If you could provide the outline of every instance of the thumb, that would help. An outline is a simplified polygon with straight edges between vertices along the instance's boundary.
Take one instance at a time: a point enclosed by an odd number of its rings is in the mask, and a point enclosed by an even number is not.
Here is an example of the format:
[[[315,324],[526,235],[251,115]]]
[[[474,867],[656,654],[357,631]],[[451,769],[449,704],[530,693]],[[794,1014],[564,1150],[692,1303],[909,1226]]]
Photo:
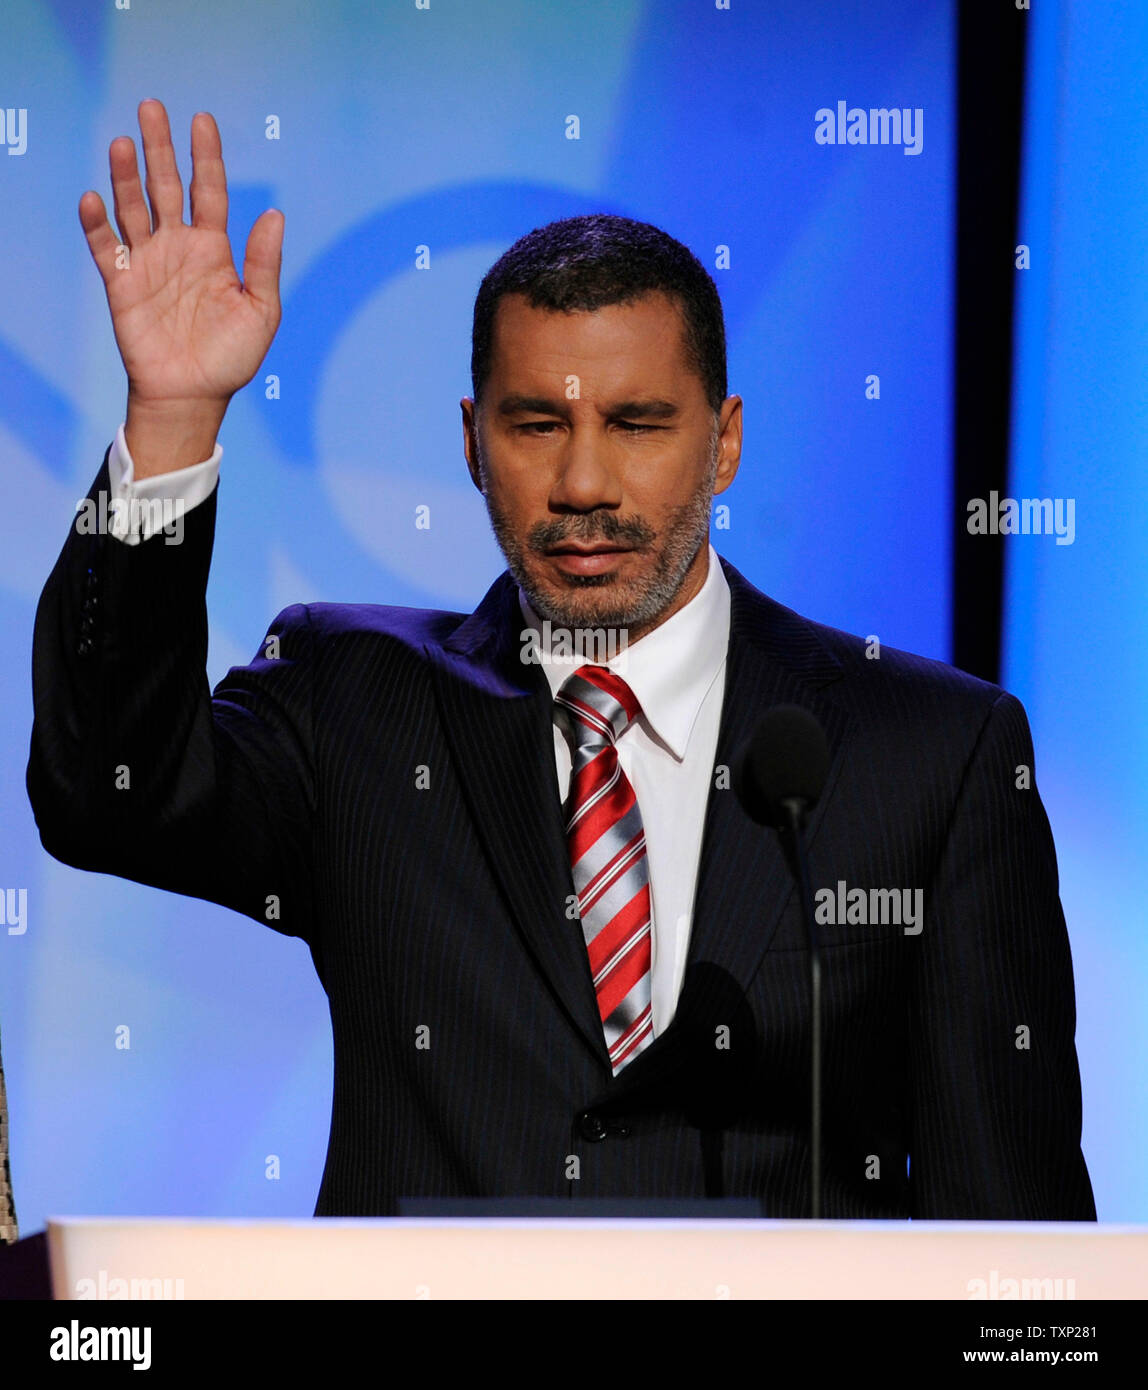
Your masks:
[[[283,213],[276,209],[268,209],[260,215],[251,229],[245,251],[243,280],[245,291],[262,306],[279,310],[279,291],[278,284],[281,265],[284,219]]]

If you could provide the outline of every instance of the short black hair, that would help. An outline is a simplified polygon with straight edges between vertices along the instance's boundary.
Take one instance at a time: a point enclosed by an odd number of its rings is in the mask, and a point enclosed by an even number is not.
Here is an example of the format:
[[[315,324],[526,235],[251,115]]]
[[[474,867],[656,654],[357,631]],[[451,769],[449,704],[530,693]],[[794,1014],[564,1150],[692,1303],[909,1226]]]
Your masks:
[[[522,236],[491,267],[482,280],[474,305],[471,366],[473,396],[476,404],[490,375],[495,315],[500,297],[510,293],[524,293],[532,307],[555,311],[594,310],[610,305],[628,303],[647,292],[662,291],[678,302],[682,314],[686,360],[702,381],[709,407],[718,414],[727,394],[726,344],[722,303],[712,277],[687,247],[652,224],[609,214],[591,214],[553,221]]]

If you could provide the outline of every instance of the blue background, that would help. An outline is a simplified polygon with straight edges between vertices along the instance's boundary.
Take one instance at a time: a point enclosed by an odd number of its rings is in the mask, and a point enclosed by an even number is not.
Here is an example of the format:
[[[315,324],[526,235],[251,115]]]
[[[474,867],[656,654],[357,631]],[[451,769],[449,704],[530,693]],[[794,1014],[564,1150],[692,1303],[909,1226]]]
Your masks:
[[[1145,1154],[1148,1137],[1148,937],[1142,891],[1148,858],[1148,283],[1145,273],[1148,218],[1148,126],[1144,120],[1148,10],[1135,0],[1098,7],[1083,0],[1045,4],[1031,18],[1020,241],[1032,247],[1032,268],[1018,274],[1011,495],[1076,498],[1076,540],[1060,547],[1045,537],[1015,536],[1006,547],[1005,636],[1002,682],[1026,703],[1037,749],[1036,774],[1057,840],[1062,899],[1073,942],[1078,1004],[1078,1045],[1085,1099],[1083,1144],[1102,1219],[1148,1220]]]
[[[272,614],[318,598],[471,609],[502,567],[482,502],[466,477],[458,398],[467,395],[473,298],[483,272],[518,235],[548,220],[590,210],[649,219],[689,245],[714,275],[726,308],[730,389],[745,399],[745,454],[715,546],[767,592],[811,617],[938,658],[949,657],[955,10],[953,3],[412,3],[133,5],[7,2],[0,106],[28,108],[28,152],[0,158],[0,478],[9,502],[0,549],[0,886],[28,889],[28,932],[0,932],[0,1009],[21,1230],[37,1230],[49,1213],[309,1216],[326,1152],[331,1096],[331,1039],[325,1000],[306,949],[224,909],[57,864],[41,850],[22,782],[31,720],[29,646],[37,596],[120,419],[126,390],[99,276],[91,263],[75,210],[91,186],[109,200],[107,144],[120,133],[138,139],[137,102],[152,95],[167,105],[186,184],[189,121],[196,109],[213,111],[221,130],[232,201],[229,228],[238,260],[254,217],[268,205],[286,212],[283,325],[253,385],[235,397],[220,439],[225,451],[210,595],[211,683],[257,651]],[[1144,863],[1143,750],[1105,752],[1108,712],[1093,711],[1086,731],[1060,701],[1075,683],[1082,706],[1122,646],[1134,588],[1110,575],[1139,550],[1129,491],[1144,418],[1129,411],[1144,336],[1127,338],[1127,391],[1097,357],[1086,321],[1055,324],[1082,334],[1086,369],[1107,395],[1105,447],[1090,454],[1086,478],[1075,438],[1085,402],[1066,408],[1053,455],[1039,421],[1051,369],[1071,373],[1075,337],[1050,359],[1044,323],[1057,275],[1074,284],[1072,265],[1049,280],[1047,244],[1036,307],[1025,304],[1018,464],[1109,500],[1114,527],[1071,550],[1034,539],[1010,571],[1009,676],[1029,704],[1060,857],[1074,868],[1067,899],[1081,998],[1087,1152],[1104,1220],[1148,1215],[1134,1147],[1146,1123],[1133,1068],[1145,1050],[1135,1003],[1146,981],[1134,848]],[[924,109],[924,149],[818,146],[814,112],[839,101]],[[1032,223],[1063,257],[1088,256],[1099,305],[1122,254],[1059,221],[1053,163],[1064,151],[1030,150]],[[1144,642],[1122,660],[1128,703],[1145,692]],[[1042,8],[1045,62],[1066,42],[1051,3]],[[1122,53],[1107,20],[1092,21],[1131,83],[1131,47]],[[114,1047],[114,1029],[131,1026],[131,1050]],[[428,505],[430,531],[415,530],[414,507]],[[281,399],[264,398],[264,377],[280,378]],[[430,269],[415,270],[415,247],[430,247]],[[870,373],[880,375],[881,399],[864,396]],[[580,117],[580,140],[566,139],[566,116]],[[265,139],[265,119],[281,119],[281,139]],[[731,266],[716,269],[716,247],[728,246]]]

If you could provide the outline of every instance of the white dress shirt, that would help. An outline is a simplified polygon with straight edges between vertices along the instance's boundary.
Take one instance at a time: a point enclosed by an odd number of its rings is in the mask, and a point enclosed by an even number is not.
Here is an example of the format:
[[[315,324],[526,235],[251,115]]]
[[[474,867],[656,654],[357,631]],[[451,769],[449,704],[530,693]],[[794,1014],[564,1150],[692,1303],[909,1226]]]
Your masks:
[[[666,1029],[673,1017],[684,976],[698,872],[705,811],[715,772],[714,762],[723,696],[730,615],[729,587],[712,546],[708,546],[708,572],[701,590],[674,615],[604,663],[627,682],[642,710],[617,742],[619,764],[633,787],[645,831],[652,907],[652,1009],[655,1036]],[[561,722],[555,719],[554,742],[560,794],[565,802],[569,791],[572,752]],[[542,663],[553,694],[587,656],[583,655]],[[549,633],[520,590],[519,600],[525,620],[538,632],[538,648],[546,653]]]
[[[670,618],[606,662],[630,686],[642,710],[617,743],[620,766],[633,787],[645,830],[652,911],[652,1011],[655,1036],[666,1030],[674,1015],[684,974],[690,936],[705,813],[714,777],[716,748],[724,690],[730,619],[730,591],[714,549],[707,545],[708,570],[700,592]],[[195,465],[137,481],[121,424],[107,460],[113,499],[182,499],[184,512],[208,498],[218,478],[222,447],[217,443],[211,458]],[[586,657],[552,657],[548,631],[520,590],[519,601],[525,622],[534,628],[552,695]],[[125,506],[114,510],[120,524],[112,531],[125,543],[135,544],[151,535],[152,510]],[[565,802],[569,788],[572,754],[559,719],[554,721],[554,749],[560,794]],[[135,527],[126,525],[130,513]]]
[[[158,510],[144,506],[132,510],[131,501],[182,501],[184,513],[208,498],[218,481],[222,447],[217,441],[211,458],[194,465],[138,480],[134,479],[134,466],[126,441],[123,424],[120,425],[108,456],[110,501],[120,500],[124,506],[108,509],[111,517],[110,533],[130,545],[149,538],[156,528],[154,522],[159,520]]]

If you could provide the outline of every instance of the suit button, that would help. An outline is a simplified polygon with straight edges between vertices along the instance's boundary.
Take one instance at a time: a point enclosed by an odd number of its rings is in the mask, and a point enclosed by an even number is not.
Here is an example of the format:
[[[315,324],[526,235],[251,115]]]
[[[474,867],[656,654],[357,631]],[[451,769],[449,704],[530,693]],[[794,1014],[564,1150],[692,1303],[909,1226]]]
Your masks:
[[[591,1142],[600,1142],[607,1137],[607,1127],[601,1116],[590,1110],[581,1113],[578,1117],[577,1121],[579,1132],[584,1139]]]
[[[87,637],[83,637],[77,644],[75,649],[78,656],[85,657],[91,653],[93,644]]]

